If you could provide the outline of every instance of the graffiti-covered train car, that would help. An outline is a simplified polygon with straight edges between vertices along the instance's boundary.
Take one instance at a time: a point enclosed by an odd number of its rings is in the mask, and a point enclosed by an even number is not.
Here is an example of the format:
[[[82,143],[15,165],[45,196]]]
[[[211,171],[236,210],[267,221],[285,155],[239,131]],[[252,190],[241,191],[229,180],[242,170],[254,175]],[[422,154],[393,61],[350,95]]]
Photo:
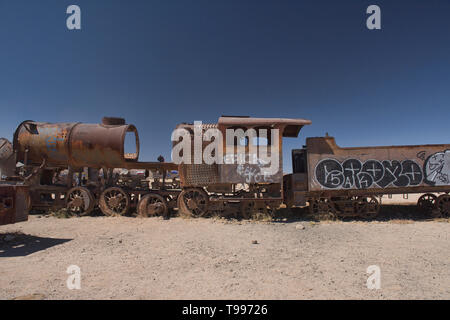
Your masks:
[[[379,209],[379,202],[376,196],[387,194],[426,193],[419,198],[419,205],[436,215],[448,215],[450,211],[450,198],[449,194],[443,194],[438,197],[435,193],[446,193],[450,191],[450,145],[387,146],[377,147],[362,147],[342,148],[337,145],[334,137],[322,137],[306,138],[306,148],[292,151],[293,163],[293,175],[288,177],[288,183],[291,187],[287,197],[295,204],[309,202],[312,212],[317,213],[331,212],[337,215],[346,216],[358,215],[363,216],[373,216],[377,214]]]
[[[310,125],[311,121],[303,119],[237,117],[227,116],[221,116],[216,124],[203,124],[199,122],[179,124],[172,136],[173,146],[172,156],[175,163],[179,163],[180,180],[183,189],[178,198],[178,206],[180,213],[193,216],[203,216],[210,213],[216,213],[222,215],[240,215],[248,219],[257,212],[271,213],[283,203],[283,172],[282,147],[284,138],[296,138],[303,126]]]

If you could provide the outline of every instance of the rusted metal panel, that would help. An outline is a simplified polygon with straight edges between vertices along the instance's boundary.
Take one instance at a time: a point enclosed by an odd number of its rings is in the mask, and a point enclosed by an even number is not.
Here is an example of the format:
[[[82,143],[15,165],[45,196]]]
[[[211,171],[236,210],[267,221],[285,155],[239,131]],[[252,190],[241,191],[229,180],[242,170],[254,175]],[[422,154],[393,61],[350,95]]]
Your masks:
[[[306,193],[308,182],[308,177],[307,173],[295,173],[289,174],[284,176],[283,184],[284,188],[284,197],[285,203],[289,206],[304,206],[306,203]]]
[[[416,192],[423,190],[442,190],[450,187],[450,145],[387,146],[381,147],[340,148],[336,144],[333,137],[322,137],[320,138],[307,138],[309,183],[309,192],[324,191],[328,193],[335,191],[368,191],[377,193]]]
[[[120,167],[128,161],[137,161],[139,149],[139,142],[136,128],[132,125],[120,125],[116,126],[80,124],[73,128],[70,138],[69,147],[69,152],[71,159],[71,165],[75,167],[86,167],[93,166],[115,168]],[[136,142],[137,152],[134,154],[125,154],[124,150],[125,140],[125,136],[127,132],[134,132],[136,136]]]
[[[14,149],[17,153],[17,160],[27,165],[39,165],[46,157],[47,165],[80,167],[104,167],[111,168],[124,167],[127,162],[133,162],[137,161],[139,153],[139,141],[137,129],[132,125],[118,124],[120,125],[96,124],[68,123],[48,123],[28,121],[24,121],[17,129],[14,136]],[[128,131],[134,133],[136,141],[136,152],[131,154],[125,154],[125,137]]]
[[[180,165],[180,177],[183,186],[205,186],[214,185],[220,183],[219,169],[219,165],[215,164],[207,165],[209,164],[192,164],[188,165]]]
[[[28,220],[28,212],[30,204],[29,191],[28,186],[20,186],[16,185],[0,184],[0,225],[11,224],[19,222]]]
[[[129,162],[125,163],[123,168],[127,169],[156,170],[161,171],[172,170],[176,170],[178,169],[178,165],[173,163],[167,162]]]
[[[2,179],[2,177],[6,176],[6,177],[14,175],[15,163],[13,148],[11,142],[4,138],[0,138],[0,179]]]
[[[257,158],[254,164],[250,163],[247,155],[245,163],[240,164],[236,163],[232,164],[225,164],[219,165],[220,173],[220,181],[234,184],[243,183],[249,184],[252,183],[282,183],[283,178],[282,161],[282,155],[280,151],[277,159],[279,166],[273,170],[268,170],[270,164],[261,159]]]
[[[311,123],[311,121],[302,119],[264,118],[236,117],[220,117],[217,124],[203,124],[197,128],[202,130],[203,135],[207,129],[219,129],[222,136],[221,144],[223,148],[223,154],[224,158],[222,162],[212,167],[205,163],[191,164],[184,164],[180,165],[180,177],[183,186],[194,186],[220,184],[228,183],[233,184],[276,183],[281,184],[283,180],[282,137],[297,137],[299,132],[303,126]],[[235,152],[230,154],[227,138],[227,129],[235,130],[242,129],[248,143],[244,146],[238,146],[235,140],[231,146]],[[194,124],[179,124],[176,129],[186,129],[191,135],[192,154],[194,154],[194,132],[196,128]],[[248,131],[249,129],[253,129],[252,137],[257,138],[259,141],[260,137],[266,138],[265,152],[258,144],[258,142],[250,141]],[[237,147],[243,148],[245,159],[238,159],[243,155],[238,152]],[[202,140],[202,153],[209,143]],[[272,137],[272,129],[279,130],[278,138],[274,134]],[[269,130],[264,132],[265,136],[260,136],[260,129]],[[257,152],[250,152],[254,146]],[[260,153],[264,151],[264,156]],[[275,150],[276,154],[272,153]],[[279,139],[274,141],[272,139]]]
[[[298,191],[303,191],[307,190],[308,176],[306,173],[296,173],[292,174],[292,189]]]

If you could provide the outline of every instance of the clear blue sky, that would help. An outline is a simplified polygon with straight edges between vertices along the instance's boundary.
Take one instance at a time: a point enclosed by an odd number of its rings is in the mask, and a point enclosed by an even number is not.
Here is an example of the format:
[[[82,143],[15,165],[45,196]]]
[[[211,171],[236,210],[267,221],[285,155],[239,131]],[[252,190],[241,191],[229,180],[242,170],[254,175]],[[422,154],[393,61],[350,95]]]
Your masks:
[[[147,1],[59,0],[47,1],[0,0],[0,136],[10,139],[17,125],[25,119],[54,122],[99,122],[102,116],[121,116],[137,126],[141,137],[141,160],[155,160],[159,153],[170,159],[170,133],[177,123],[198,120],[215,123],[220,115],[249,115],[257,117],[286,117],[311,119],[313,124],[303,129],[299,139],[287,139],[285,145],[285,164],[290,171],[289,150],[303,145],[306,136],[321,136],[328,132],[343,146],[450,143],[450,1],[368,1],[346,0],[337,1],[175,0]],[[66,7],[72,4],[80,5],[82,13],[82,31],[69,31],[66,27]],[[366,28],[366,9],[371,3],[381,6],[382,30],[371,31]]]

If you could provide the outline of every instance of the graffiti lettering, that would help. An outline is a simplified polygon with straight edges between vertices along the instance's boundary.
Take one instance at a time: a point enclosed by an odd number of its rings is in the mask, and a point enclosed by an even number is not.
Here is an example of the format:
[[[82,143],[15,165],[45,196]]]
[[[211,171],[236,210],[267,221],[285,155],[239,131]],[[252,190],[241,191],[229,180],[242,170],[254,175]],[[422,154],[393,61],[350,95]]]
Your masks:
[[[244,155],[235,154],[233,155],[226,155],[224,161],[226,164],[235,163],[239,163],[237,158],[243,156],[242,163],[237,165],[236,169],[236,173],[240,176],[244,178],[246,183],[269,183],[274,182],[274,175],[270,169],[270,162],[261,158],[257,157],[256,154]],[[234,157],[234,161],[230,160]]]
[[[357,159],[348,159],[340,163],[334,159],[323,159],[317,165],[315,171],[316,179],[323,187],[334,189],[338,188],[349,189],[364,189],[372,187],[378,187],[385,188],[389,186],[402,187],[419,185],[423,179],[423,174],[420,166],[415,162],[411,160],[405,160],[401,162],[397,160],[385,160],[381,162],[377,160],[367,160],[364,163]]]
[[[424,164],[425,183],[438,186],[441,185],[446,185],[450,184],[450,178],[449,180],[450,172],[450,149],[445,151],[433,154],[427,158]]]

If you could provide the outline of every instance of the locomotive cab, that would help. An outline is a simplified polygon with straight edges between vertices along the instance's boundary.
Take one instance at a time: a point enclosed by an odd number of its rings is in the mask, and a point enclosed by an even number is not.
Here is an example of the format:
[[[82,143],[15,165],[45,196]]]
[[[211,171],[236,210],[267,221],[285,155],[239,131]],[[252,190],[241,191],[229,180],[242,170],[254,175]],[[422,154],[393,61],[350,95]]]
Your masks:
[[[284,200],[283,181],[284,183],[282,151],[283,138],[296,138],[303,126],[311,124],[311,120],[299,119],[238,117],[221,116],[216,124],[203,124],[199,122],[192,124],[181,124],[177,126],[177,134],[182,140],[173,139],[175,155],[179,155],[181,149],[183,155],[179,167],[181,185],[183,189],[178,198],[178,207],[182,214],[198,216],[204,215],[209,210],[222,213],[229,210],[236,204],[243,217],[248,217],[253,211],[274,212]],[[214,146],[210,138],[202,140],[202,136],[214,136],[214,142],[218,138],[219,143],[214,149],[214,157],[219,153],[220,161],[210,164],[206,163],[204,156],[211,152],[210,144]],[[190,161],[184,161],[185,152],[179,146],[184,146],[184,137],[191,143],[186,143],[186,148],[191,148],[191,154],[203,155],[203,159],[199,158],[197,163]],[[305,177],[306,173],[298,175]],[[196,140],[199,141],[196,149]],[[221,151],[216,153],[216,149]]]

